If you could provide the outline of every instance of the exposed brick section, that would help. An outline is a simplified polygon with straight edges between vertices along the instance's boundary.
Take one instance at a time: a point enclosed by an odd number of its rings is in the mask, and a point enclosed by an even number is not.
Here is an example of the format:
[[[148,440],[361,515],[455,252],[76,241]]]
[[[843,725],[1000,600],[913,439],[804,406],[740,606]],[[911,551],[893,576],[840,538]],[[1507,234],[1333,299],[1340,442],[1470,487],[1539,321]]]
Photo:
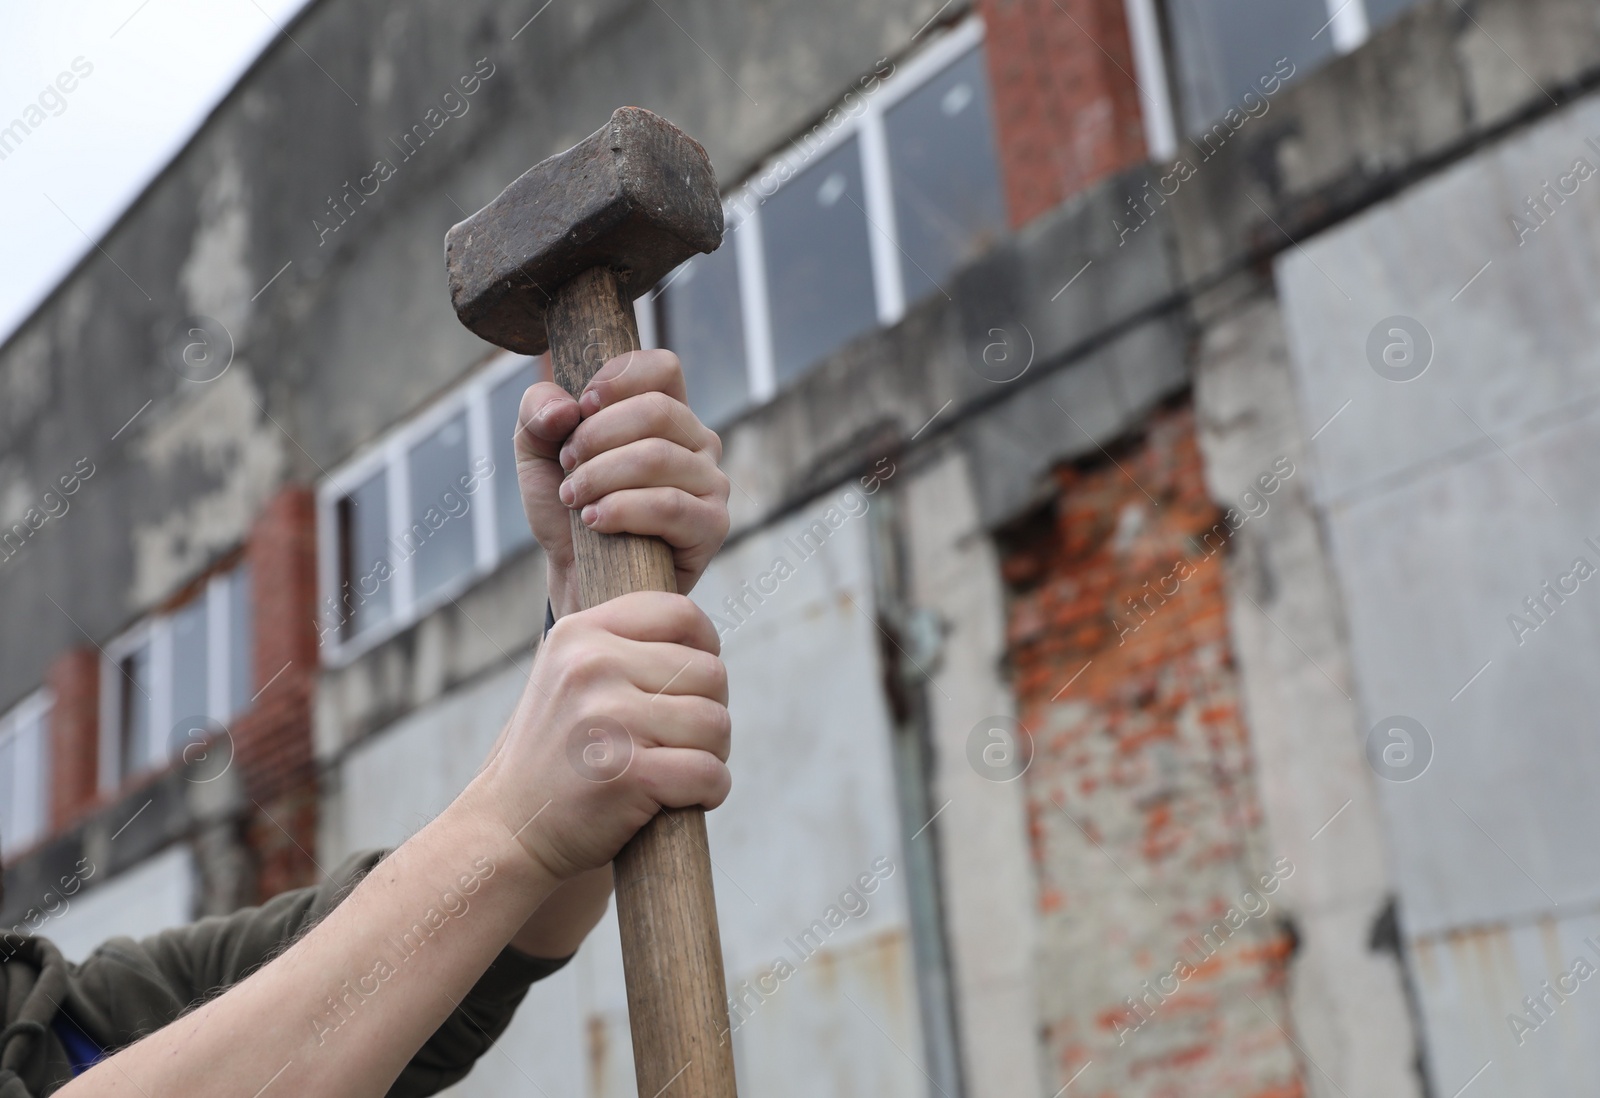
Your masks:
[[[233,724],[234,764],[240,770],[251,805],[247,836],[258,867],[257,890],[262,897],[315,880],[316,784],[311,725],[313,694],[318,664],[318,642],[315,621],[316,566],[314,494],[307,487],[289,486],[280,491],[263,509],[252,528],[244,556],[251,569],[254,630],[254,681],[260,697]]]
[[[1020,226],[1102,178],[1147,158],[1124,0],[979,0],[977,6],[986,24],[986,46],[1008,211],[1013,227]]]
[[[50,756],[49,815],[51,834],[59,833],[84,817],[96,806],[98,777],[100,656],[93,646],[66,651],[56,658],[47,672],[46,681],[54,700],[49,719]]]
[[[1055,505],[1006,537],[1003,569],[1012,593],[1007,638],[1021,719],[1034,735],[1035,757],[1024,779],[1037,870],[1046,963],[1042,1018],[1054,1090],[1091,1059],[1094,1065],[1073,1089],[1103,1098],[1195,1094],[1288,1098],[1304,1093],[1292,1044],[1255,1003],[1288,1029],[1283,983],[1294,932],[1278,920],[1278,895],[1261,896],[1260,876],[1272,873],[1277,852],[1260,849],[1260,813],[1226,624],[1223,561],[1229,528],[1205,493],[1191,407],[1186,404],[1153,415],[1143,437],[1109,460],[1059,469]],[[1220,919],[1214,950],[1201,945]],[[1191,967],[1188,976],[1172,977],[1179,960]],[[1295,886],[1274,880],[1271,893]]]

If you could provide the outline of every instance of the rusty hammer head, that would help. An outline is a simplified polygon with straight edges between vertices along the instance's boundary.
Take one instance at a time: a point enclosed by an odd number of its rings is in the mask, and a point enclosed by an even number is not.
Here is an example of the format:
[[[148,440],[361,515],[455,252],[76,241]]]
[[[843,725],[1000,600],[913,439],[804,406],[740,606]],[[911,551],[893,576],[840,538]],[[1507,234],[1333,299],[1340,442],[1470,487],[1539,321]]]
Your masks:
[[[532,167],[483,208],[449,230],[446,237],[446,259],[452,303],[461,322],[482,339],[521,354],[539,354],[548,347],[544,310],[558,287],[584,270],[606,265],[619,273],[630,299],[644,293],[673,268],[696,253],[714,251],[722,241],[723,215],[716,181],[706,153],[697,142],[660,117],[641,108],[623,107],[600,130],[571,148]]]

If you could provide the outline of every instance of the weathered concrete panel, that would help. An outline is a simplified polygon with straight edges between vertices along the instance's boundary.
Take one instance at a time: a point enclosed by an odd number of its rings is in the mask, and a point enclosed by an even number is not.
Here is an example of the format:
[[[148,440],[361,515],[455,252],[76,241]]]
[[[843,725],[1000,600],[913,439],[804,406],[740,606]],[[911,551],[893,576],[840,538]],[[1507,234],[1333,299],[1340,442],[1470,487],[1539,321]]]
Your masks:
[[[1421,989],[1432,1079],[1441,1094],[1458,1090],[1493,1056],[1473,1093],[1537,1094],[1600,1071],[1577,1006],[1535,1035],[1544,1052],[1507,1051],[1507,1010],[1577,955],[1588,912],[1600,896],[1600,856],[1587,838],[1600,822],[1591,788],[1600,753],[1590,729],[1600,694],[1592,669],[1600,652],[1600,608],[1585,578],[1600,568],[1600,500],[1592,472],[1600,458],[1600,309],[1600,194],[1573,163],[1600,163],[1588,139],[1600,133],[1600,99],[1591,96],[1282,257],[1277,268],[1305,433],[1318,434],[1311,446],[1317,499],[1345,601],[1360,729],[1379,728],[1373,744],[1394,743],[1389,717],[1408,717],[1426,729],[1429,766],[1411,781],[1379,781],[1414,980]],[[1426,372],[1404,383],[1387,379],[1368,361],[1368,338],[1379,321],[1379,351],[1397,313],[1419,320],[1435,350]],[[1565,177],[1566,197],[1543,193],[1544,182]]]
[[[1594,973],[1600,970],[1600,918],[1592,909],[1539,920],[1424,937],[1415,942],[1413,966],[1431,1038],[1429,1051],[1438,1095],[1449,1095],[1466,1086],[1480,1068],[1483,1072],[1465,1093],[1482,1098],[1524,1098],[1529,1095],[1577,1094],[1591,1091],[1595,1074],[1594,1034],[1600,1026],[1600,996],[1595,993]]]
[[[882,698],[867,547],[866,494],[823,497],[797,516],[739,544],[716,561],[695,597],[725,625],[724,650],[732,682],[734,793],[708,820],[730,993],[740,1006],[732,1036],[743,1074],[741,1092],[760,1097],[809,1094],[920,1095],[924,1087],[920,1070],[892,1047],[920,1056],[920,1033],[887,717]],[[350,748],[341,765],[321,845],[331,858],[365,846],[397,844],[442,809],[476,772],[522,688],[523,671],[511,665],[458,688]],[[631,1094],[633,1085],[624,989],[614,916],[607,916],[569,969],[533,991],[508,1036],[504,1054],[490,1054],[462,1093],[525,1093],[528,1077],[551,1093]],[[793,568],[776,586],[760,583],[781,555]],[[794,973],[763,981],[783,957]],[[736,614],[722,603],[743,593],[744,609]],[[863,874],[877,877],[869,894],[859,883]]]
[[[937,837],[946,889],[943,898],[966,1091],[970,1098],[1006,1098],[1044,1094],[1040,1049],[1037,886],[1028,841],[1028,818],[1021,782],[994,782],[979,774],[967,760],[971,729],[985,718],[1014,715],[1015,701],[1002,673],[1005,651],[1005,602],[995,544],[985,533],[969,467],[958,451],[949,452],[903,486],[912,589],[916,605],[937,615],[943,635],[941,654],[927,690],[936,768],[932,801],[938,814],[925,835]]]
[[[1289,997],[1296,1035],[1316,1069],[1305,1074],[1311,1096],[1421,1094],[1414,1066],[1419,1037],[1412,1025],[1397,955],[1375,948],[1374,929],[1393,892],[1374,778],[1363,757],[1363,723],[1350,692],[1350,661],[1339,593],[1311,500],[1305,433],[1300,430],[1280,311],[1251,278],[1229,288],[1241,301],[1210,302],[1196,366],[1195,396],[1210,495],[1220,507],[1258,512],[1235,532],[1227,565],[1230,628],[1256,764],[1269,848],[1290,858],[1298,871],[1292,887],[1282,890],[1280,905],[1294,920],[1299,942],[1289,970]],[[1262,495],[1258,479],[1287,457],[1293,472],[1272,495]]]
[[[1315,443],[1319,496],[1325,502],[1343,501],[1371,484],[1455,459],[1458,451],[1494,452],[1485,431],[1506,445],[1540,416],[1559,415],[1600,389],[1600,313],[1591,306],[1600,294],[1600,184],[1585,183],[1538,224],[1524,203],[1584,158],[1600,172],[1600,156],[1585,141],[1600,140],[1600,97],[1592,96],[1313,241],[1304,252],[1286,253],[1279,266],[1306,421],[1313,432],[1338,413]],[[1401,384],[1380,375],[1369,359],[1368,340],[1380,323],[1399,314],[1419,321],[1434,352],[1425,373]],[[1375,337],[1378,351],[1392,344],[1395,362],[1405,355],[1404,340],[1384,326]]]
[[[68,899],[67,911],[43,925],[39,932],[53,941],[69,961],[82,961],[97,946],[114,935],[140,938],[190,921],[194,917],[196,869],[191,851],[186,844],[178,844],[105,883],[90,882],[77,897]]]

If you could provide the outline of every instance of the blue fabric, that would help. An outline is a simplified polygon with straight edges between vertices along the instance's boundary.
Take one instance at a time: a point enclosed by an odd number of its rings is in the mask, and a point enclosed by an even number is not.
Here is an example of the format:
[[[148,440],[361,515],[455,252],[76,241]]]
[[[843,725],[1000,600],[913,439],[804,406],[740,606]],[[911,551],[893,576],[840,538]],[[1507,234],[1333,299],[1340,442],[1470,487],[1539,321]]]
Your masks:
[[[62,1013],[58,1013],[52,1022],[52,1029],[65,1048],[73,1076],[78,1076],[100,1061],[105,1053],[72,1020]]]

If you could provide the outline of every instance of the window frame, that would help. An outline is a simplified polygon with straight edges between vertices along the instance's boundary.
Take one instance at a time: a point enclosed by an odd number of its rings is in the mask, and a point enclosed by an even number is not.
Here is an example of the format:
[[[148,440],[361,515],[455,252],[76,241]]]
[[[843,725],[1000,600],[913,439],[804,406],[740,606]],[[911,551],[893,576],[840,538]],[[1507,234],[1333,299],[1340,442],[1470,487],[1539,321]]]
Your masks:
[[[804,137],[793,141],[759,163],[744,182],[724,196],[725,244],[736,247],[749,400],[743,411],[768,403],[777,395],[778,385],[766,272],[766,249],[760,214],[766,200],[756,188],[756,181],[778,171],[790,177],[850,140],[858,138],[877,328],[889,328],[903,319],[908,305],[900,261],[899,232],[884,120],[886,113],[987,38],[983,19],[973,14],[945,31],[904,61],[869,95],[861,95],[861,111],[808,144]],[[665,283],[644,297],[651,301],[667,287]],[[788,177],[772,194],[789,184]]]
[[[248,707],[256,698],[232,700],[233,635],[230,600],[232,583],[240,582],[247,562],[241,560],[211,575],[194,598],[142,619],[103,647],[100,673],[98,789],[110,794],[144,777],[158,773],[170,766],[166,743],[180,714],[173,713],[172,678],[173,614],[198,599],[206,599],[206,717],[224,725]],[[145,644],[149,644],[150,676],[154,689],[150,697],[151,757],[125,772],[122,745],[123,660]]]
[[[417,598],[411,558],[390,560],[390,615],[384,622],[345,638],[337,614],[340,585],[341,533],[337,513],[339,502],[376,473],[385,473],[388,512],[387,541],[391,550],[411,524],[408,455],[413,447],[448,421],[466,412],[469,469],[481,459],[492,459],[489,400],[492,389],[531,363],[537,377],[543,375],[538,358],[502,352],[463,382],[388,431],[325,478],[317,487],[319,624],[321,657],[325,666],[341,667],[405,630],[494,571],[504,560],[525,552],[531,543],[500,553],[498,518],[493,500],[493,479],[503,474],[498,464],[476,489],[471,509],[474,546],[472,567],[423,598]]]
[[[6,863],[50,836],[51,752],[50,718],[55,702],[53,691],[42,686],[0,715],[0,743],[10,741],[19,745],[16,762],[22,763],[23,730],[32,727],[37,728],[37,737],[31,745],[30,767],[39,777],[32,796],[31,816],[25,819],[20,806],[26,803],[18,794],[24,769],[21,765],[15,765],[14,778],[19,784],[16,788],[0,791],[0,852]]]

